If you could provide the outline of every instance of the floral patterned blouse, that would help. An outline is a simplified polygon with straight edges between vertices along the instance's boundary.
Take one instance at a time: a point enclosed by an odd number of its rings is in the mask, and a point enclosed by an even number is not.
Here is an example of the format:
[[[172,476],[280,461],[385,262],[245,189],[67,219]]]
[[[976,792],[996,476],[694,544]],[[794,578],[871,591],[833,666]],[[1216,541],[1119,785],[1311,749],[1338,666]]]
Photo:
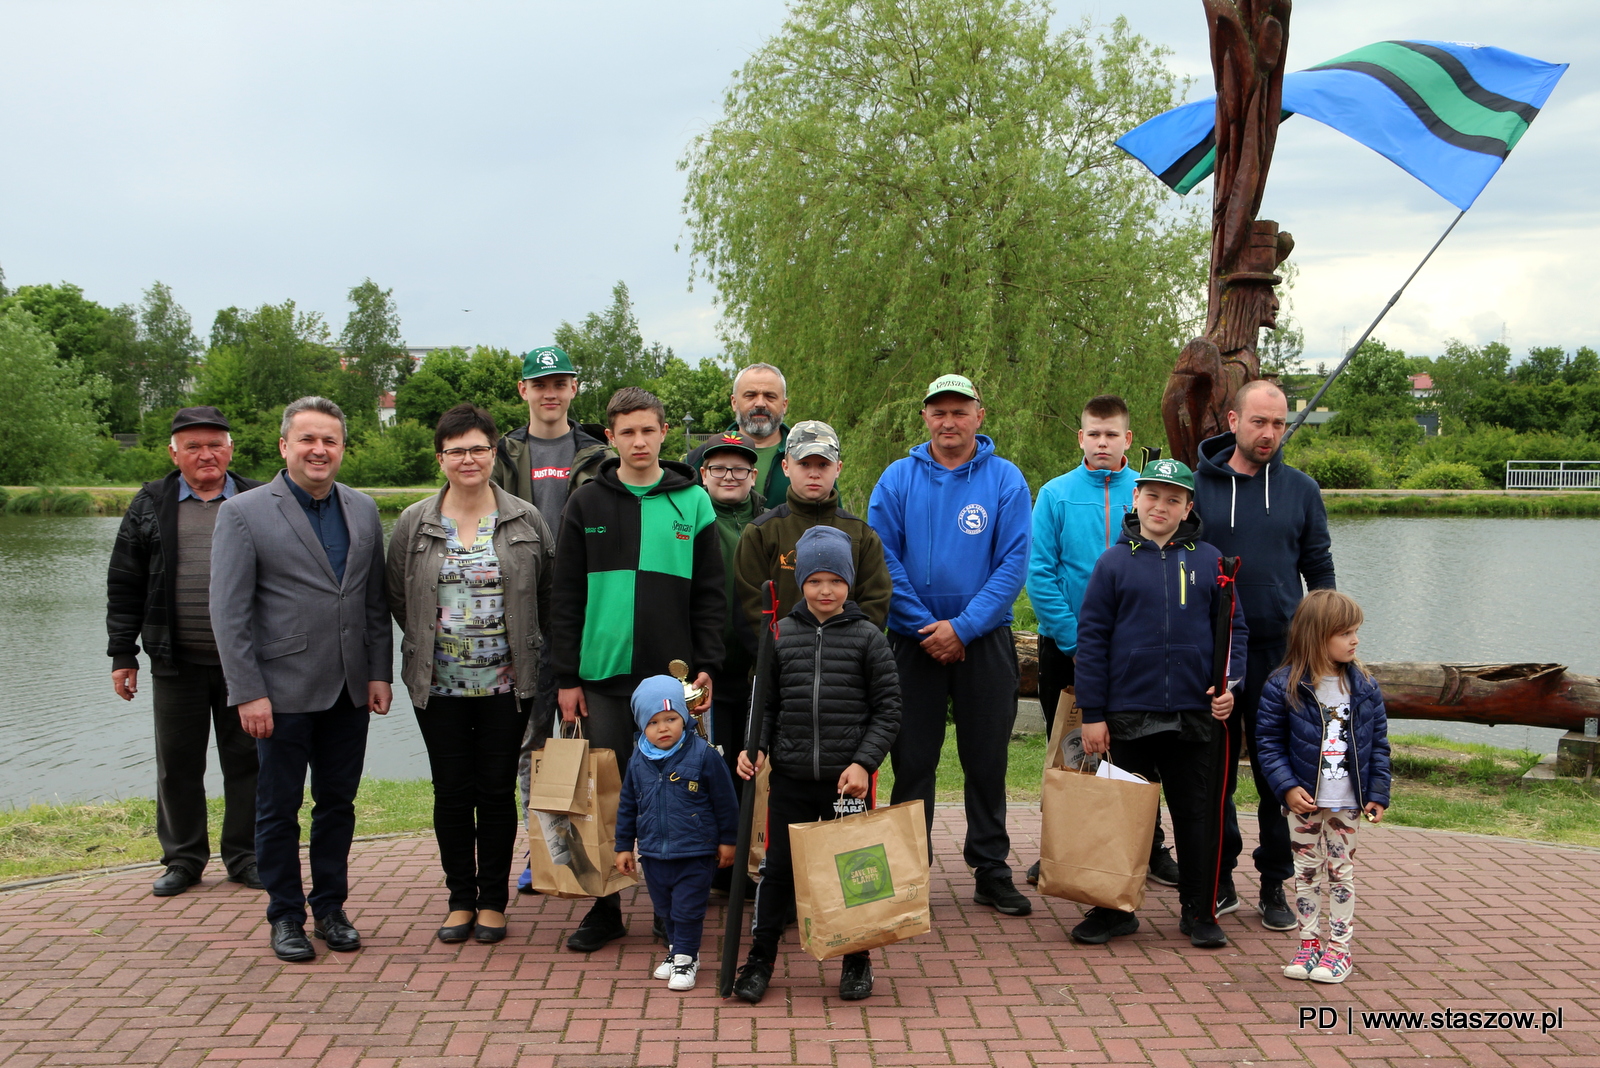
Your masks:
[[[434,675],[430,688],[431,694],[447,696],[485,696],[513,692],[515,680],[504,617],[504,590],[498,558],[492,542],[498,513],[491,513],[480,520],[474,540],[463,544],[456,523],[447,516],[440,516],[448,534],[437,586],[438,619],[434,646]]]

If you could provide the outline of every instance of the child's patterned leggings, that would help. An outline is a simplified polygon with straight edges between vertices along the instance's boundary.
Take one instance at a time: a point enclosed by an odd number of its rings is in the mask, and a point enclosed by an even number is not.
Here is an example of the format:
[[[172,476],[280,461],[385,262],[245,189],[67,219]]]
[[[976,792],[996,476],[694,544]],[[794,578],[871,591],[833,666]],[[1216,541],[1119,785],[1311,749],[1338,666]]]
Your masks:
[[[1289,813],[1287,817],[1295,871],[1296,905],[1302,940],[1320,937],[1321,903],[1325,873],[1329,900],[1328,942],[1347,951],[1352,936],[1355,895],[1353,858],[1360,815],[1357,809],[1332,810],[1320,808],[1308,814]]]

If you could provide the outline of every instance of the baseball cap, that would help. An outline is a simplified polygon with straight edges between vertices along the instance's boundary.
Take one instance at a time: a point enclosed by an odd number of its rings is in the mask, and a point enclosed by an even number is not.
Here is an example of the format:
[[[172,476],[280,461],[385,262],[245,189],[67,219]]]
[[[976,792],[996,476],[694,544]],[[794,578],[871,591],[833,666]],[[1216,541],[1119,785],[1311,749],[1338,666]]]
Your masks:
[[[785,454],[788,459],[795,461],[811,456],[821,456],[830,462],[838,462],[840,455],[839,437],[832,427],[822,421],[809,420],[799,422],[791,428],[785,447]]]
[[[734,452],[745,457],[753,464],[759,462],[759,454],[738,432],[729,432],[708,438],[701,453],[702,462],[716,452]]]
[[[231,427],[227,419],[215,406],[196,406],[179,409],[173,416],[170,429],[173,434],[182,429],[200,426],[215,427],[231,431]]]
[[[555,374],[577,374],[567,353],[558,346],[544,346],[532,350],[524,355],[522,379],[533,379]]]
[[[953,393],[976,400],[980,400],[978,392],[972,382],[964,376],[957,374],[946,374],[930,383],[925,394],[924,405],[935,396],[942,393]]]
[[[1169,458],[1154,460],[1147,464],[1135,481],[1135,485],[1150,482],[1165,483],[1178,486],[1187,490],[1192,494],[1194,490],[1194,476],[1192,470],[1183,462]]]

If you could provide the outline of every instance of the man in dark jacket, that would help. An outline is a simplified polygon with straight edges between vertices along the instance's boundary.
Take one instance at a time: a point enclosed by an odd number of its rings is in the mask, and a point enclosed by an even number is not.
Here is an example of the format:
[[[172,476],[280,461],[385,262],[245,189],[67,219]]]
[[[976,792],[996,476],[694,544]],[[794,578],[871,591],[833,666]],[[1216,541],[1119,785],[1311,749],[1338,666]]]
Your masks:
[[[1252,772],[1260,798],[1257,815],[1260,843],[1252,855],[1262,883],[1257,907],[1268,930],[1291,930],[1298,924],[1285,899],[1283,883],[1294,875],[1287,828],[1279,802],[1261,773],[1255,742],[1255,713],[1266,678],[1285,658],[1289,623],[1302,596],[1302,579],[1306,589],[1334,588],[1335,574],[1324,506],[1315,480],[1283,463],[1280,447],[1287,425],[1287,399],[1277,384],[1258,380],[1241,388],[1228,415],[1230,432],[1202,441],[1196,479],[1196,509],[1205,520],[1206,539],[1224,555],[1242,558],[1237,591],[1250,630],[1247,673],[1237,696],[1242,730],[1234,734],[1249,746]],[[1234,868],[1243,846],[1231,798],[1237,774],[1237,759],[1231,761],[1223,862],[1225,874]],[[1237,894],[1225,878],[1219,912],[1237,905]]]
[[[155,896],[174,896],[198,882],[210,855],[204,782],[210,727],[214,722],[226,802],[219,849],[230,880],[262,890],[255,857],[255,798],[258,764],[255,741],[242,729],[236,708],[229,705],[211,622],[209,599],[211,542],[217,510],[223,501],[261,483],[227,472],[233,450],[228,420],[215,407],[182,408],[172,417],[169,453],[177,469],[164,478],[143,485],[120,524],[108,571],[108,629],[114,693],[131,702],[138,690],[140,638],[152,667],[157,778],[157,835],[166,871],[153,885]]]
[[[558,529],[562,510],[573,488],[593,478],[601,460],[610,454],[601,425],[577,423],[567,415],[579,389],[578,377],[567,353],[557,346],[546,346],[526,352],[518,392],[529,407],[529,422],[504,434],[498,441],[492,479],[505,490],[535,506],[552,532]],[[532,751],[544,746],[556,711],[555,683],[546,658],[541,658],[539,679],[519,756],[518,779],[524,810],[529,795]],[[525,868],[518,881],[519,891],[532,893],[531,871]]]
[[[782,421],[789,404],[784,377],[779,369],[769,363],[757,363],[745,367],[735,376],[730,400],[736,420],[724,432],[738,432],[757,453],[755,487],[767,501],[782,500],[788,487],[788,480],[782,465],[791,428]],[[706,446],[702,445],[690,452],[685,461],[694,469],[702,466]]]
[[[584,716],[584,733],[594,747],[612,749],[624,774],[634,743],[634,722],[630,698],[639,681],[657,674],[674,659],[682,659],[713,698],[712,676],[722,663],[727,608],[722,559],[711,500],[688,465],[658,459],[667,424],[660,400],[644,389],[625,387],[612,396],[607,408],[608,437],[620,455],[603,461],[597,477],[574,492],[562,515],[553,582],[550,653],[562,718],[570,723]],[[590,952],[626,934],[618,895],[599,898],[566,945],[575,952]]]

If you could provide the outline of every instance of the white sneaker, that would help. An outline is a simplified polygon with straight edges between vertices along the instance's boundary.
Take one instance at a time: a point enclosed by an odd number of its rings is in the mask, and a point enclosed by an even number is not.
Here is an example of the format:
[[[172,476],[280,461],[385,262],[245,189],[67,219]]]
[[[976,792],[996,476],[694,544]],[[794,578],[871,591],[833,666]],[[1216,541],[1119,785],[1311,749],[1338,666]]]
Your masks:
[[[668,945],[664,959],[653,971],[653,978],[659,980],[669,980],[673,974],[674,956],[671,945]]]
[[[694,988],[699,965],[698,959],[684,954],[677,954],[673,959],[671,969],[671,975],[668,981],[668,989],[672,991],[687,991]]]

